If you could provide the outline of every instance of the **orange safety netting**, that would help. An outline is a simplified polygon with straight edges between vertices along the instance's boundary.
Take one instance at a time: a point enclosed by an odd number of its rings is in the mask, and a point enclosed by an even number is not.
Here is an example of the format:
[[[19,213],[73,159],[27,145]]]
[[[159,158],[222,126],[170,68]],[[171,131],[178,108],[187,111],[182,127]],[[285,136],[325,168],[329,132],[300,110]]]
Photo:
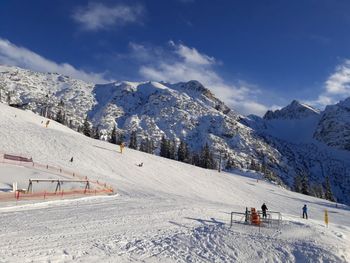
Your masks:
[[[46,192],[28,193],[24,193],[20,191],[9,193],[4,193],[0,194],[0,201],[5,200],[11,200],[36,199],[54,197],[61,197],[69,195],[72,196],[76,195],[99,194],[109,194],[114,192],[113,188],[102,182],[98,180],[89,180],[87,176],[80,175],[73,171],[70,171],[50,165],[46,165],[35,162],[28,162],[29,158],[13,155],[6,155],[12,158],[4,158],[6,154],[3,154],[3,158],[0,158],[0,162],[12,165],[19,165],[33,169],[44,171],[48,171],[50,173],[69,178],[70,179],[77,179],[77,178],[89,181],[89,183],[96,185],[96,189],[81,189],[71,190],[56,192]]]

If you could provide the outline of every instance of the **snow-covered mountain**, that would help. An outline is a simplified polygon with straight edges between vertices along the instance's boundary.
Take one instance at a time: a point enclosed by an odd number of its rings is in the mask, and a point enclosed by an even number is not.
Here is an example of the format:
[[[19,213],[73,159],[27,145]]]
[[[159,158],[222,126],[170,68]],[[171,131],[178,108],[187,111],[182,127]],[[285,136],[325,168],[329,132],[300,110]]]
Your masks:
[[[16,67],[0,66],[0,102],[5,102],[23,107],[21,108],[29,109],[39,113],[43,111],[47,111],[57,113],[59,103],[62,99],[65,103],[67,118],[72,121],[72,126],[76,126],[81,123],[87,111],[96,103],[92,92],[94,84],[75,79],[55,73],[40,73]]]
[[[270,110],[265,114],[264,119],[268,120],[275,119],[299,119],[304,118],[310,116],[314,116],[319,115],[320,111],[306,104],[301,103],[297,100],[293,100],[289,105],[279,110],[272,111]]]
[[[277,169],[282,164],[282,159],[278,152],[256,135],[254,130],[238,121],[243,117],[229,108],[200,83],[196,81],[175,84],[155,82],[118,82],[100,85],[94,85],[57,74],[31,72],[20,68],[3,66],[0,70],[0,81],[1,93],[10,94],[9,104],[15,104],[38,113],[48,110],[54,116],[63,106],[59,103],[62,101],[69,122],[73,128],[82,123],[87,114],[94,125],[98,126],[104,135],[111,131],[115,124],[118,131],[125,133],[127,140],[132,130],[137,132],[139,138],[150,137],[155,141],[155,145],[158,146],[163,135],[169,139],[177,141],[183,140],[187,142],[192,151],[198,151],[207,141],[218,160],[220,152],[227,160],[231,158],[234,166],[241,168],[248,168],[253,160],[258,163],[264,162]],[[6,97],[2,96],[0,101],[6,101]]]
[[[328,145],[336,148],[345,150],[350,151],[350,98],[345,99],[347,100],[342,101],[335,105],[327,106],[322,115],[315,132],[314,137],[318,140]]]
[[[334,106],[327,107],[324,113],[305,104],[295,101],[281,110],[267,112],[264,118],[253,116],[244,117],[228,107],[206,88],[197,81],[173,84],[162,82],[119,82],[97,85],[54,73],[39,73],[15,67],[1,66],[0,71],[0,101],[54,117],[62,109],[65,113],[65,118],[73,129],[81,125],[87,115],[94,126],[99,127],[105,139],[114,126],[128,138],[132,130],[137,132],[139,139],[147,137],[152,138],[158,147],[163,135],[177,142],[184,139],[193,151],[198,151],[206,142],[219,160],[220,152],[223,157],[223,166],[230,159],[237,168],[255,169],[263,172],[276,180],[281,180],[291,187],[297,174],[308,174],[311,185],[324,184],[326,176],[330,178],[334,194],[339,201],[350,203],[350,173],[349,152],[340,150],[346,148],[349,121],[349,113],[346,101]],[[338,121],[338,128],[329,127],[335,117]]]
[[[349,130],[340,128],[350,124],[346,108],[337,105],[327,107],[325,111],[321,112],[297,101],[293,101],[291,104],[280,110],[267,112],[263,119],[257,117],[253,118],[249,117],[244,121],[251,127],[283,156],[287,161],[287,166],[294,168],[287,171],[288,176],[283,181],[289,181],[289,185],[294,184],[294,178],[299,174],[303,174],[308,176],[311,188],[316,188],[320,185],[325,185],[326,177],[332,182],[332,190],[338,201],[345,202],[350,202],[349,194],[350,192],[350,152],[340,149],[347,149],[344,147],[332,147],[336,144],[325,144],[320,138],[327,138],[330,140],[336,141],[341,145],[347,145],[338,138],[347,138],[343,135]],[[326,137],[320,136],[320,127],[326,127],[333,131]],[[337,118],[343,122],[339,121],[338,130],[333,127],[334,120],[330,112],[337,112]],[[279,176],[284,176],[280,172]]]

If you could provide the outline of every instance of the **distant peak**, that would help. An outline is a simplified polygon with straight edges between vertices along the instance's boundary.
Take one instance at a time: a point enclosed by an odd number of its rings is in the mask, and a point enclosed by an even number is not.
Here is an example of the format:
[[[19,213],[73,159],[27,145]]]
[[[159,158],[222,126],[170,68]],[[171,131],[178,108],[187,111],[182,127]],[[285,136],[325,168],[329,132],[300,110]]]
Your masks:
[[[205,85],[202,85],[199,81],[195,80],[190,80],[192,81],[189,81],[185,83],[184,84],[185,87],[190,89],[202,92],[207,91],[209,90],[203,86]]]
[[[293,100],[290,104],[290,105],[297,106],[301,106],[302,104],[297,100]]]
[[[339,102],[338,105],[339,105],[346,108],[350,108],[350,97],[346,98],[346,99]]]
[[[297,100],[293,100],[290,104],[283,108],[279,110],[275,110],[275,111],[270,110],[264,115],[264,119],[270,120],[273,119],[300,119],[311,116],[315,116],[320,114],[320,111],[306,104],[302,103]]]

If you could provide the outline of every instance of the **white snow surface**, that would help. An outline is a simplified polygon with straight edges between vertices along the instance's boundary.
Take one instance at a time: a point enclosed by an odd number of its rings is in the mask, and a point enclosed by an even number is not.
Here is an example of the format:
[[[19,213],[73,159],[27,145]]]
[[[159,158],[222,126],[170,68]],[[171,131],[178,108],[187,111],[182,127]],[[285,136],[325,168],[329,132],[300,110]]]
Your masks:
[[[334,203],[292,192],[264,181],[257,181],[253,173],[229,174],[208,170],[128,149],[121,155],[118,146],[86,137],[52,121],[47,129],[40,122],[45,119],[30,112],[22,111],[0,104],[0,152],[33,157],[34,161],[74,170],[91,178],[107,182],[116,189],[117,195],[92,197],[70,200],[60,200],[41,202],[35,201],[23,203],[0,203],[1,218],[0,262],[350,262],[350,211],[348,205],[335,207]],[[279,227],[257,227],[236,223],[229,227],[230,211],[244,211],[246,206],[259,208],[264,201],[271,211],[281,211],[284,223]],[[10,167],[0,163],[0,189],[11,174],[15,178],[25,168],[18,166]],[[309,208],[309,220],[300,219],[301,207],[306,203]],[[326,208],[329,212],[330,225],[327,229],[324,224],[323,215]],[[70,156],[74,156],[74,163],[69,162]],[[136,166],[143,161],[143,167]]]

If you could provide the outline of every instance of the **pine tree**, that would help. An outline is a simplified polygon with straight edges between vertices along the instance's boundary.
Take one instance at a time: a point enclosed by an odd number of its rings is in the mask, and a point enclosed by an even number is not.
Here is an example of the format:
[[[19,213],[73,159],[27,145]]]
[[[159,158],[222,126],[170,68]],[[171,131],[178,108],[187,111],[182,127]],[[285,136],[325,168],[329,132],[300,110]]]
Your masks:
[[[4,87],[1,85],[0,86],[0,104],[2,101],[2,96]]]
[[[140,145],[139,150],[143,152],[148,153],[149,141],[148,137],[143,139],[142,138]]]
[[[117,137],[117,142],[115,142],[119,145],[123,144],[125,141],[125,136],[123,132],[119,132],[118,134],[117,132],[117,136],[116,139]]]
[[[301,178],[301,191],[299,191],[303,194],[308,195],[310,194],[309,187],[309,182],[308,177],[306,173],[304,173]]]
[[[251,170],[258,171],[262,170],[266,171],[266,169],[267,169],[265,164],[264,163],[264,168],[261,168],[258,162],[257,164],[254,159],[251,159],[250,165],[249,168]]]
[[[206,144],[203,148],[201,152],[200,161],[200,166],[207,169],[216,169],[216,163],[214,160],[213,155],[210,150],[208,143],[206,143]]]
[[[6,101],[9,106],[11,103],[11,98],[12,100],[11,95],[11,93],[9,92],[8,91]]]
[[[301,176],[299,175],[297,175],[294,177],[293,188],[295,192],[299,192],[300,194],[301,190]]]
[[[321,184],[313,184],[310,188],[310,194],[313,196],[320,198],[325,198],[323,188]]]
[[[194,151],[191,155],[191,164],[197,166],[201,166],[201,159],[199,154],[195,152]]]
[[[71,120],[67,120],[68,126],[68,127],[72,129],[73,127],[73,120],[69,119]]]
[[[93,128],[93,133],[92,137],[95,139],[100,139],[100,131],[98,126]]]
[[[91,137],[92,133],[91,125],[89,121],[88,122],[88,118],[87,115],[84,121],[82,130],[83,134],[89,137]]]
[[[64,125],[66,125],[67,124],[65,111],[64,108],[64,103],[62,99],[61,99],[59,103],[58,104],[58,112],[57,112],[55,120],[60,123]]]
[[[117,135],[116,126],[114,125],[109,138],[109,142],[113,144],[117,144]]]
[[[335,201],[331,188],[329,176],[327,176],[325,182],[325,199],[329,200],[330,201]]]
[[[177,153],[177,157],[178,161],[185,162],[189,162],[189,154],[188,145],[182,140],[181,140],[179,145]]]
[[[168,158],[171,159],[175,160],[176,158],[176,142],[174,139],[173,141],[169,141],[169,154]]]
[[[230,158],[229,158],[226,163],[225,168],[225,170],[232,170],[230,169],[235,168],[235,166],[233,160]]]
[[[137,144],[137,136],[136,131],[132,131],[130,138],[129,147],[129,148],[134,149],[136,149],[136,151],[138,147]]]
[[[169,142],[165,137],[163,134],[161,141],[160,148],[160,156],[162,157],[169,158]]]
[[[65,117],[64,113],[62,109],[58,109],[60,110],[57,112],[56,118],[55,120],[60,123],[63,124],[65,124]]]
[[[155,147],[153,139],[149,139],[148,141],[147,150],[148,153],[153,154],[155,149]]]

